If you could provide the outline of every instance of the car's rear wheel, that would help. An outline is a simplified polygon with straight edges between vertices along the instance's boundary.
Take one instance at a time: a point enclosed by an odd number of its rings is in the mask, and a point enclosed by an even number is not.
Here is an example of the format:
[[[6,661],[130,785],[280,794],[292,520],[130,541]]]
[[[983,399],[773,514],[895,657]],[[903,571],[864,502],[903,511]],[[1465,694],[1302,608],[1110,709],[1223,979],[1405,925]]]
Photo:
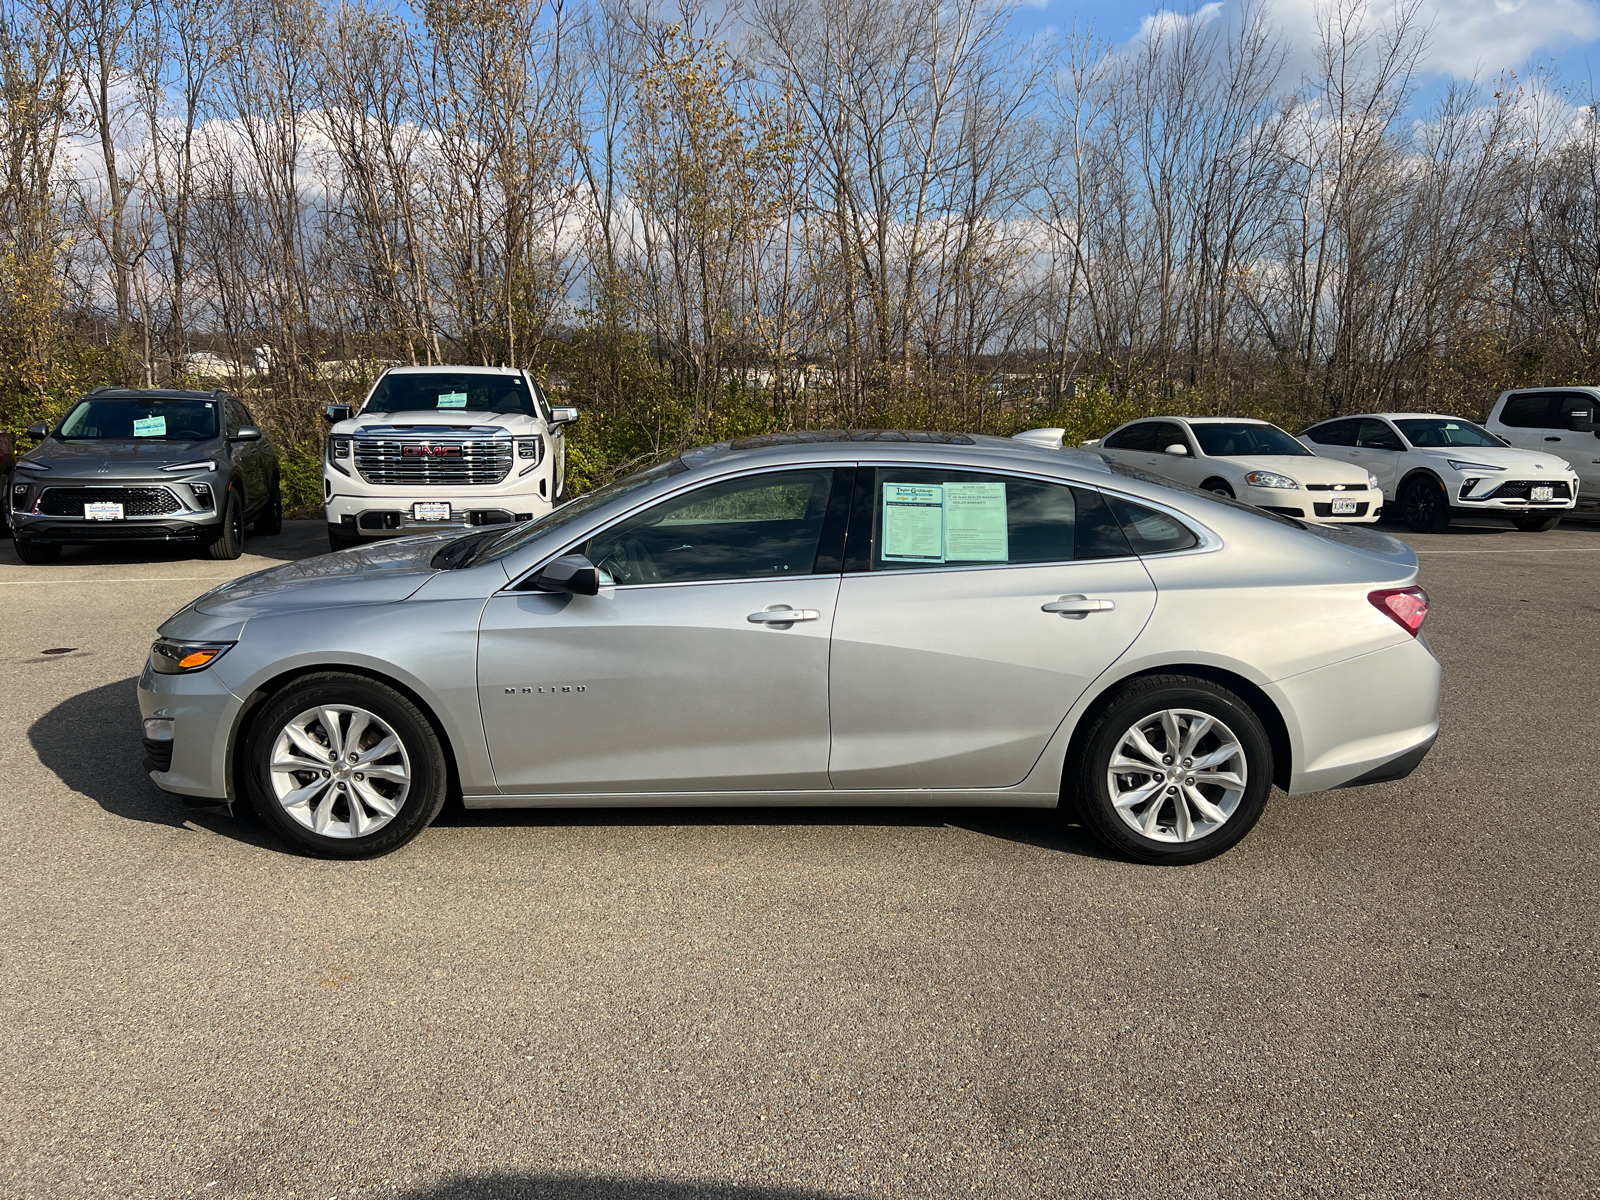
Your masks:
[[[1066,794],[1084,824],[1111,848],[1135,860],[1154,864],[1181,865],[1203,861],[1228,850],[1245,836],[1263,813],[1274,775],[1271,744],[1260,718],[1238,695],[1208,680],[1176,675],[1146,677],[1132,681],[1114,694],[1079,740],[1067,771]]]
[[[1562,515],[1549,515],[1540,513],[1515,515],[1511,518],[1514,526],[1520,530],[1530,532],[1548,532],[1558,527],[1562,519]]]
[[[242,554],[244,535],[243,501],[237,488],[230,487],[225,498],[220,536],[207,548],[210,558],[218,560],[237,560]]]
[[[32,565],[43,565],[53,563],[59,559],[62,548],[60,544],[39,542],[22,536],[15,536],[13,545],[21,563]]]
[[[1401,510],[1409,529],[1415,533],[1444,533],[1448,528],[1451,514],[1448,499],[1442,486],[1429,476],[1417,476],[1406,484],[1401,497]]]
[[[342,672],[326,672],[302,678],[268,701],[251,727],[245,750],[246,780],[252,802],[265,821],[297,847],[322,858],[362,858],[390,852],[415,837],[436,818],[444,802],[448,777],[442,744],[425,714],[404,694],[371,678]]]
[[[274,476],[268,501],[256,518],[254,524],[254,533],[263,536],[274,536],[281,532],[283,521],[283,505],[280,479]]]

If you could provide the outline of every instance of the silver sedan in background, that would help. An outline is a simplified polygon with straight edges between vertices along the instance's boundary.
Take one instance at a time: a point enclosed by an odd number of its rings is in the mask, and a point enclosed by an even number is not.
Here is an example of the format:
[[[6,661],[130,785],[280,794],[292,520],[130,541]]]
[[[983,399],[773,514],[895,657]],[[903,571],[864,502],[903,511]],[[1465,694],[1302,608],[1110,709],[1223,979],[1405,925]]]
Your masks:
[[[1419,631],[1428,607],[1410,548],[1368,528],[1313,528],[1203,493],[1175,489],[1084,454],[980,436],[822,432],[747,439],[686,452],[517,527],[407,538],[270,569],[211,590],[164,623],[139,683],[148,767],[156,784],[200,804],[249,802],[288,841],[310,853],[349,858],[388,852],[419,834],[455,791],[468,808],[678,805],[998,805],[1064,809],[1121,854],[1152,863],[1199,862],[1236,844],[1260,817],[1273,783],[1294,794],[1402,778],[1422,760],[1436,737],[1440,668]]]

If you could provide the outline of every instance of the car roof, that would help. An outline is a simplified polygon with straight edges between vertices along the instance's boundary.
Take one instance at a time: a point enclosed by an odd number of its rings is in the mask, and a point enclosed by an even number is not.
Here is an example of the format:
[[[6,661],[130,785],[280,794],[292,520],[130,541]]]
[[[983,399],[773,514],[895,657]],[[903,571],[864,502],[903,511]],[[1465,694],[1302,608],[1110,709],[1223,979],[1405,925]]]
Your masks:
[[[1383,412],[1385,413],[1353,414],[1351,416],[1366,416],[1392,420],[1405,419],[1437,419],[1466,421],[1471,424],[1478,424],[1473,418],[1465,417],[1455,414],[1449,414],[1422,412]]]
[[[510,376],[520,376],[523,369],[513,367],[458,364],[433,364],[435,365],[403,366],[386,368],[385,375],[416,374],[472,374]]]
[[[1110,473],[1110,467],[1100,454],[1068,448],[1049,448],[1013,439],[986,435],[898,430],[822,430],[772,433],[714,443],[684,451],[678,459],[692,470],[731,465],[742,459],[752,462],[857,461],[866,458],[885,460],[966,461],[988,460],[995,469],[1035,467],[1056,475],[1065,466],[1097,473]]]
[[[220,389],[204,391],[173,389],[106,388],[95,388],[86,394],[83,399],[139,400],[156,399],[177,399],[200,400],[233,399],[230,394]]]
[[[1256,424],[1270,426],[1271,422],[1257,418],[1218,416],[1192,416],[1175,415],[1171,416],[1158,416],[1142,417],[1124,424],[1131,424],[1147,421],[1182,421],[1191,425],[1219,423],[1234,424]]]

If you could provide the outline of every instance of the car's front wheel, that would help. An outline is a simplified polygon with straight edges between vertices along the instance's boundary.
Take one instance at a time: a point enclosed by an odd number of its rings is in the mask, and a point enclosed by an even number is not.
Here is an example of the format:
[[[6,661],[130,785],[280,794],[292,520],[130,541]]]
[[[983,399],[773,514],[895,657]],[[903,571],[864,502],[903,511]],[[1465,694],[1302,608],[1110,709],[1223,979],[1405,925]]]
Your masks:
[[[1233,488],[1227,481],[1219,477],[1213,477],[1205,482],[1202,486],[1203,490],[1231,499],[1236,498]]]
[[[1077,743],[1066,781],[1067,799],[1086,826],[1111,848],[1139,862],[1181,866],[1213,858],[1241,840],[1261,816],[1273,781],[1272,746],[1258,715],[1236,694],[1205,679],[1172,675],[1134,679],[1114,694]]]
[[[1547,532],[1555,529],[1561,522],[1563,516],[1538,513],[1512,516],[1512,523],[1519,530],[1530,532]]]
[[[1442,486],[1429,476],[1417,476],[1407,483],[1401,497],[1401,509],[1408,527],[1412,533],[1444,533],[1448,529],[1451,514],[1448,499]]]
[[[32,565],[43,565],[53,563],[59,559],[62,549],[60,544],[39,542],[22,536],[15,536],[13,544],[21,563]]]
[[[243,500],[237,488],[229,487],[225,498],[220,535],[207,547],[210,558],[218,560],[235,560],[241,556],[244,542],[244,509]]]
[[[448,775],[443,748],[429,720],[406,695],[374,679],[342,672],[326,672],[302,678],[268,701],[251,727],[244,754],[250,798],[264,820],[297,847],[323,858],[362,858],[387,853],[414,838],[436,818],[445,800]]]

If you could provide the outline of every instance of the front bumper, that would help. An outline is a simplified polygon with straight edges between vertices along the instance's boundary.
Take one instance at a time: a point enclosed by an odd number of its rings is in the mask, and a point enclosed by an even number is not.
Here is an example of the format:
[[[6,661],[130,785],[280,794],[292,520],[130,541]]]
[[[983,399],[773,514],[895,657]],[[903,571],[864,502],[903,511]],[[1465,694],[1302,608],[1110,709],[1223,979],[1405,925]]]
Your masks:
[[[472,528],[483,525],[512,524],[532,519],[550,511],[552,505],[547,496],[532,492],[427,495],[397,491],[391,495],[330,495],[325,504],[327,522],[346,536],[375,539]],[[417,503],[449,502],[451,515],[448,520],[417,519],[413,512]]]
[[[120,480],[115,484],[63,478],[17,477],[7,501],[13,534],[35,542],[64,544],[92,544],[124,542],[210,544],[223,534],[222,519],[214,504],[222,486],[211,474],[175,478]],[[68,513],[46,511],[50,506],[46,492],[83,495],[114,502],[159,492],[169,499],[161,506],[172,509],[149,515],[129,515],[113,520],[96,520]],[[196,484],[208,485],[202,490],[195,489]],[[67,505],[81,511],[81,504]],[[27,489],[19,495],[18,486]]]
[[[227,748],[230,733],[243,704],[211,669],[187,675],[157,675],[147,662],[140,676],[137,689],[141,718],[163,717],[173,721],[174,734],[165,753],[167,769],[153,769],[163,765],[146,745],[147,770],[151,779],[164,790],[187,797],[205,799],[221,804],[231,800],[227,768]]]
[[[1383,492],[1375,489],[1351,489],[1340,492],[1306,489],[1289,489],[1245,487],[1239,497],[1241,501],[1262,509],[1310,523],[1335,525],[1352,524],[1369,524],[1377,520],[1384,504]],[[1355,512],[1335,515],[1332,509],[1335,499],[1355,500]]]
[[[1536,480],[1469,476],[1456,486],[1451,506],[1464,511],[1499,512],[1516,514],[1572,510],[1577,505],[1578,483],[1576,477]],[[1534,500],[1531,495],[1535,487],[1550,487],[1553,493],[1551,500]]]

